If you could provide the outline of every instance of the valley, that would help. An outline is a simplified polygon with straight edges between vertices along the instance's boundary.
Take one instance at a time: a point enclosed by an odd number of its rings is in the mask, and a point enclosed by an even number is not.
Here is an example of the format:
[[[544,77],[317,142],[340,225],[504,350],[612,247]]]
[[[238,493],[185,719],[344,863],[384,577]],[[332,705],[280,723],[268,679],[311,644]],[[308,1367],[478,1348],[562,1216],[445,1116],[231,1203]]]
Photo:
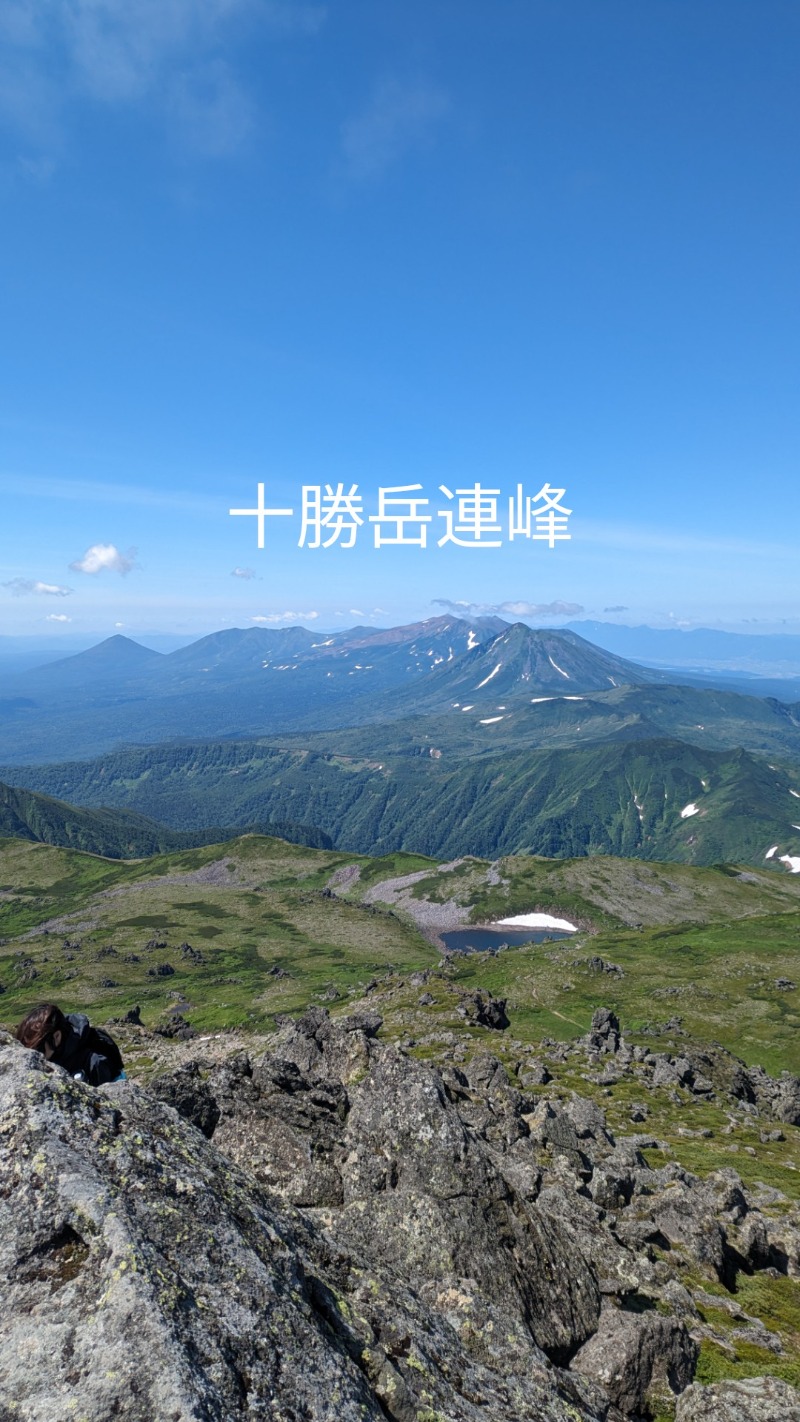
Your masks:
[[[444,968],[456,983],[478,978],[514,1005],[515,1032],[561,1038],[589,1020],[599,992],[634,1027],[679,1013],[696,1036],[706,1032],[749,1059],[799,1069],[797,989],[775,986],[796,977],[800,877],[730,868],[704,869],[604,857],[554,860],[509,855],[491,863],[472,857],[444,864],[416,855],[353,857],[255,835],[225,843],[126,863],[14,839],[0,842],[0,1013],[10,1027],[32,999],[63,999],[101,1020],[119,1017],[138,1003],[146,1023],[164,1025],[179,1013],[201,1029],[265,1029],[280,1012],[298,1012],[314,1002],[345,1002],[373,978]],[[554,944],[443,958],[436,941],[441,927],[484,923],[534,911],[573,922],[579,932]],[[597,958],[620,965],[621,974],[605,974],[591,964]]]
[[[0,724],[0,783],[81,807],[72,830],[63,829],[70,812],[28,803],[27,820],[6,794],[0,827],[104,853],[127,855],[180,846],[173,834],[206,837],[255,829],[360,853],[417,852],[445,859],[463,854],[622,855],[703,865],[729,860],[787,872],[800,862],[800,833],[793,804],[800,796],[800,721],[794,704],[707,687],[668,684],[661,672],[641,668],[592,646],[572,631],[535,632],[521,624],[439,618],[405,628],[359,629],[325,638],[300,629],[221,632],[164,656],[119,637],[17,680]],[[86,820],[89,811],[104,812],[104,833]],[[145,743],[97,750],[133,736]],[[49,763],[30,763],[46,742]]]

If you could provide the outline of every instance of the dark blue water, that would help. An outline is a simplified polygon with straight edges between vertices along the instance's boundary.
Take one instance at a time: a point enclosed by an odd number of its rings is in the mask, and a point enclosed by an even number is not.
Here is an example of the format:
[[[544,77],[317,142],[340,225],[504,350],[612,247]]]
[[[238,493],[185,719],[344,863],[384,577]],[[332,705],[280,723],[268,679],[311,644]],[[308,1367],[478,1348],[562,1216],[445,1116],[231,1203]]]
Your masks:
[[[503,946],[516,946],[528,943],[540,943],[573,936],[565,931],[554,929],[524,929],[471,927],[445,932],[439,935],[447,950],[470,951],[496,951]]]

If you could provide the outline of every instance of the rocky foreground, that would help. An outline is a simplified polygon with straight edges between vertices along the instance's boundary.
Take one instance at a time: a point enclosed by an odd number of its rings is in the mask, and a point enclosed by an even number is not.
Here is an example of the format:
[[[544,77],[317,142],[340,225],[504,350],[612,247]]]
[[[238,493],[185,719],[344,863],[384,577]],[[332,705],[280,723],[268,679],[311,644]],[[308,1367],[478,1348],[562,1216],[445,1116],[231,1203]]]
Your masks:
[[[800,1275],[800,1212],[775,1190],[750,1191],[731,1168],[701,1179],[674,1162],[653,1170],[644,1153],[654,1142],[642,1131],[614,1138],[596,1101],[547,1099],[546,1079],[512,1077],[489,1051],[436,1068],[381,1040],[379,1014],[366,1012],[334,1021],[321,1008],[283,1026],[265,1054],[203,1061],[201,1045],[186,1043],[186,1060],[145,1089],[127,1081],[94,1091],[6,1038],[0,1043],[0,1422],[231,1422],[240,1418],[282,1422],[600,1422],[673,1417],[679,1422],[800,1422],[800,1394],[776,1377],[693,1383],[709,1290],[760,1349],[782,1347],[763,1321],[719,1295],[743,1274]],[[667,1077],[700,1094],[726,1093],[730,1102],[773,1121],[800,1121],[800,1083],[746,1070],[732,1058],[662,1058],[627,1046],[611,1013],[599,1011],[588,1038],[575,1047],[592,1070]]]

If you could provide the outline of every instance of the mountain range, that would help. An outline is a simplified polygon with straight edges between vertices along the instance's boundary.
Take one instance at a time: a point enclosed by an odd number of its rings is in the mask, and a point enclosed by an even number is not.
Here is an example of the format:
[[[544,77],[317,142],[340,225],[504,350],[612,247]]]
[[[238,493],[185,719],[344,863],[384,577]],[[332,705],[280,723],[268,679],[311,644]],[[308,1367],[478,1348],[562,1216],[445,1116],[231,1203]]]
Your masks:
[[[757,675],[771,674],[797,678],[800,674],[800,636],[791,633],[775,634],[731,632],[712,628],[653,628],[645,625],[631,626],[586,618],[568,623],[566,627],[604,648],[631,659],[673,666],[721,668],[730,672],[741,670]]]
[[[593,645],[571,630],[535,631],[520,623],[440,617],[410,627],[317,635],[304,628],[227,630],[164,655],[120,636],[7,683],[0,709],[0,780],[49,801],[16,805],[8,789],[0,831],[27,825],[29,835],[113,854],[150,852],[179,844],[169,835],[220,836],[257,827],[303,841],[372,854],[406,850],[441,856],[469,854],[624,855],[705,865],[723,860],[794,869],[800,862],[800,806],[800,706],[696,685],[672,685],[663,670],[643,667]]]
[[[493,618],[473,621],[441,617],[407,627],[384,630],[358,628],[329,636],[316,636],[303,628],[226,630],[165,655],[143,647],[127,638],[116,635],[93,649],[6,680],[0,700],[0,761],[13,764],[91,755],[130,742],[152,743],[177,736],[225,737],[331,727],[395,718],[423,706],[438,705],[497,677],[497,661],[506,662],[506,671],[495,686],[520,688],[545,694],[568,687],[576,693],[634,682],[666,682],[665,674],[642,668],[592,646],[573,633],[537,632]]]

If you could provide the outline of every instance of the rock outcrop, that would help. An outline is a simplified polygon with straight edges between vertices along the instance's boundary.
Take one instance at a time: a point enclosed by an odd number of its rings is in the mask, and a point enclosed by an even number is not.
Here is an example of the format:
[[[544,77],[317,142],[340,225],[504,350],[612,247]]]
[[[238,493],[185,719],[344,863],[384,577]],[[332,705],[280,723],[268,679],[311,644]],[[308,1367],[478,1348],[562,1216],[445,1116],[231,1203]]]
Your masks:
[[[692,1385],[677,1402],[676,1422],[800,1422],[800,1394],[780,1379],[767,1377],[731,1382],[724,1382],[705,1387]]]
[[[701,1388],[692,1384],[700,1342],[712,1334],[700,1315],[709,1297],[684,1285],[699,1272],[717,1290],[743,1269],[800,1270],[800,1220],[789,1210],[770,1220],[733,1169],[701,1179],[674,1162],[652,1169],[645,1152],[657,1142],[645,1135],[614,1136],[597,1101],[534,1094],[489,1051],[434,1067],[381,1040],[377,1011],[333,1020],[319,1007],[281,1025],[268,1052],[204,1062],[188,1042],[179,1066],[142,1089],[129,1081],[94,1090],[11,1042],[0,1043],[0,1278],[0,1422],[61,1422],[61,1418],[129,1422],[340,1422],[641,1422],[677,1407],[676,1422],[800,1422],[797,1393],[771,1378]],[[664,1056],[627,1046],[614,1014],[599,1011],[583,1043],[557,1049],[653,1078]],[[688,1084],[704,1064],[719,1093],[721,1066],[687,1058],[667,1063]],[[757,1091],[750,1076],[726,1069],[732,1091]],[[773,1346],[763,1324],[741,1316],[763,1347]]]
[[[699,1350],[682,1323],[673,1318],[665,1318],[653,1310],[640,1313],[627,1312],[606,1303],[597,1331],[573,1359],[573,1368],[591,1377],[601,1384],[613,1402],[627,1415],[642,1415],[660,1395],[681,1394],[693,1378]]]
[[[446,1279],[431,1272],[417,1291],[389,1266],[375,1270],[363,1244],[344,1251],[315,1223],[264,1191],[175,1110],[128,1082],[94,1090],[11,1043],[0,1047],[0,1265],[3,1305],[0,1321],[0,1417],[6,1422],[54,1422],[73,1417],[92,1422],[232,1422],[236,1419],[317,1419],[321,1422],[416,1422],[444,1418],[459,1422],[611,1422],[619,1415],[596,1385],[553,1368],[523,1325],[470,1280]]]

